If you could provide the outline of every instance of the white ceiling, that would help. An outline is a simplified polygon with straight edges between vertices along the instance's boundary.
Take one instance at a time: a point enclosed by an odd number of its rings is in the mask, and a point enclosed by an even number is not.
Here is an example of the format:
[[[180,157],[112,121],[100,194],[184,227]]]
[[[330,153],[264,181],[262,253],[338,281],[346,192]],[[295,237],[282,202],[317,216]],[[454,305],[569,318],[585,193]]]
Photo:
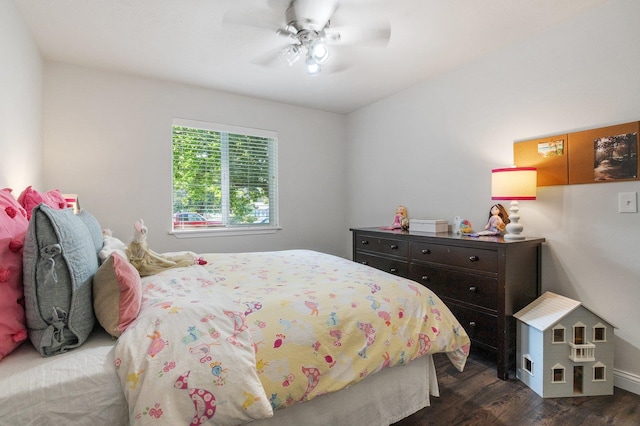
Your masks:
[[[333,47],[329,64],[349,65],[346,69],[307,76],[300,61],[290,67],[276,55],[284,39],[275,35],[276,29],[284,25],[284,12],[289,0],[14,0],[45,59],[102,69],[153,77],[338,113],[348,113],[443,72],[471,61],[605,3],[611,0],[342,0],[332,23],[366,29],[380,22],[389,22],[391,32],[389,43],[385,47],[356,44]],[[251,25],[235,24],[241,18]]]

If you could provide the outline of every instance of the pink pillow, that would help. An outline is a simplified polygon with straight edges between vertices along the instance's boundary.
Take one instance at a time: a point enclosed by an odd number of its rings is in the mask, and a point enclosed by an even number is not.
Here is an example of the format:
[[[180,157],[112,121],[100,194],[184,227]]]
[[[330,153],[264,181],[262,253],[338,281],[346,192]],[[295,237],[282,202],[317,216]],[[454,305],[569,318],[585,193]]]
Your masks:
[[[142,283],[138,272],[126,259],[114,251],[98,269],[93,279],[93,294],[94,312],[101,326],[110,334],[118,338],[137,317],[140,310],[142,298]]]
[[[22,263],[24,238],[28,225],[26,212],[15,199],[11,193],[11,189],[5,188],[0,191],[0,361],[21,344],[27,337],[24,303],[22,272]]]
[[[18,201],[27,212],[27,219],[30,219],[33,208],[42,203],[44,203],[54,209],[60,210],[67,207],[67,202],[58,189],[51,190],[43,193],[33,189],[32,186],[28,186],[18,197]]]

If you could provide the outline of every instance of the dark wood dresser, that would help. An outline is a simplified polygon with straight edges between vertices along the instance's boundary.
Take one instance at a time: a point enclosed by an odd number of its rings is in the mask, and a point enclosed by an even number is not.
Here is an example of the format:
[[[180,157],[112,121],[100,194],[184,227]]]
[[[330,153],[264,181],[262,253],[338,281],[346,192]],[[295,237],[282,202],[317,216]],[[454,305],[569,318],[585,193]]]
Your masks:
[[[444,301],[466,330],[472,341],[472,353],[476,350],[495,354],[498,378],[507,379],[515,370],[516,323],[512,315],[540,296],[541,266],[541,248],[545,238],[528,238],[516,241],[506,241],[501,237],[472,237],[443,233],[436,234],[376,228],[353,229],[353,260],[416,281],[431,289]]]

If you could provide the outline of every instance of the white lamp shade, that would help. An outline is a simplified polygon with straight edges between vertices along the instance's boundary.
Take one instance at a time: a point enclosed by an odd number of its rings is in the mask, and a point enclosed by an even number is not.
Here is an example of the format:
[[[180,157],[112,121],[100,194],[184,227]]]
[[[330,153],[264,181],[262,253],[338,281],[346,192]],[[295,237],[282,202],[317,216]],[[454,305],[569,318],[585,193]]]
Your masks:
[[[500,168],[492,170],[492,200],[536,200],[537,171],[535,167],[513,167],[511,168]]]

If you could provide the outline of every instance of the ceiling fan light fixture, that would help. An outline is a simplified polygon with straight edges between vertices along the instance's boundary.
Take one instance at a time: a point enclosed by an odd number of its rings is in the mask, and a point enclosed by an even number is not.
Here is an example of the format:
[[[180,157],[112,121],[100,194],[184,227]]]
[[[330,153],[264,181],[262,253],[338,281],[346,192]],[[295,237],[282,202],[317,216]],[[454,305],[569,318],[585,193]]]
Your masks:
[[[308,48],[309,54],[318,64],[322,64],[326,63],[329,57],[329,50],[327,46],[325,40],[319,39],[311,43]]]
[[[306,62],[306,70],[307,74],[312,75],[316,75],[320,73],[322,69],[321,65],[309,54],[307,57]]]
[[[301,49],[299,45],[292,44],[288,46],[279,53],[287,62],[291,66],[296,62],[297,62],[301,55]]]

